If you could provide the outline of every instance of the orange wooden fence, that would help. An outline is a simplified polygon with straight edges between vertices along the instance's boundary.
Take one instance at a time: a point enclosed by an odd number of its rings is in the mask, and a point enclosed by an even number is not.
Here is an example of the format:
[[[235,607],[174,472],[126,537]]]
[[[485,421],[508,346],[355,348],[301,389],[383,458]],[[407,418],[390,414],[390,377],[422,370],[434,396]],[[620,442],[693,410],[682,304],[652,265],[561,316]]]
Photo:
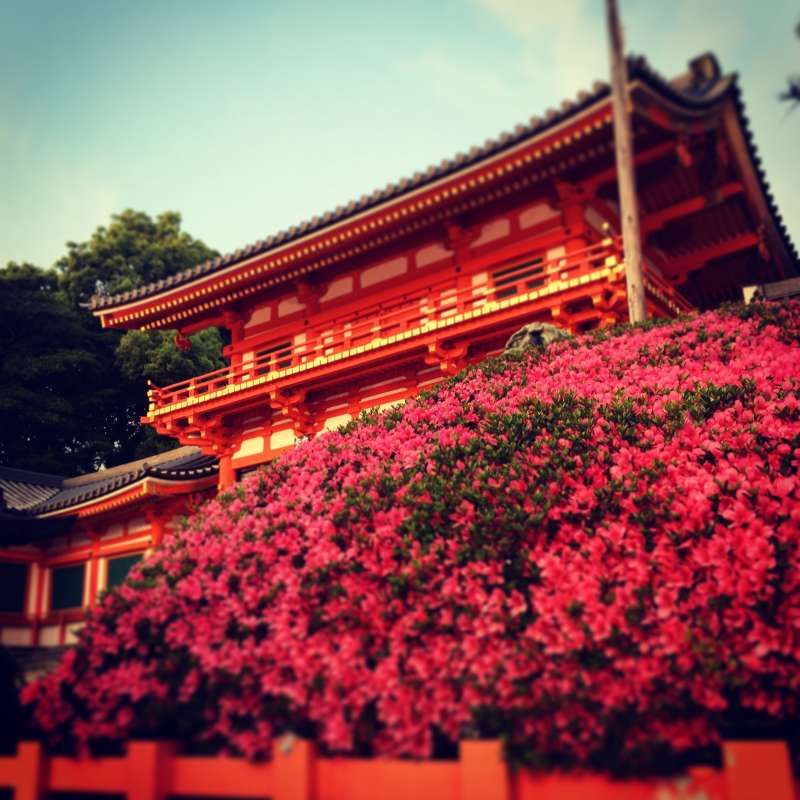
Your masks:
[[[793,783],[787,748],[784,742],[729,742],[724,744],[724,769],[696,767],[680,778],[620,781],[590,774],[532,773],[509,769],[503,761],[499,741],[462,741],[459,761],[414,761],[317,757],[311,742],[286,739],[277,744],[272,761],[253,764],[241,758],[180,756],[170,743],[145,741],[129,743],[125,757],[75,758],[48,756],[38,743],[22,742],[15,757],[0,757],[0,787],[13,788],[15,800],[40,800],[51,792],[122,793],[130,800],[157,800],[185,796],[258,798],[279,800],[699,800],[800,800]]]

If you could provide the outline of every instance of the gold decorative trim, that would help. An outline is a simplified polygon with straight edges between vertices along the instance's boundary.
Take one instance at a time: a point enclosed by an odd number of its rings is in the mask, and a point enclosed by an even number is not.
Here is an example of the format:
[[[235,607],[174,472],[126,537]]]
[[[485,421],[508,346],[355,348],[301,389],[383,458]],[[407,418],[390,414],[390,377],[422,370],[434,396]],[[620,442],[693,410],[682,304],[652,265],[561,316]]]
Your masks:
[[[608,278],[615,279],[624,273],[624,263],[613,267],[606,267],[593,274],[570,279],[553,281],[542,289],[535,290],[500,301],[490,301],[471,311],[472,317],[462,314],[428,322],[415,328],[396,335],[396,339],[408,339],[441,329],[454,326],[468,318],[472,319],[487,316],[498,311],[536,300],[569,289]],[[313,361],[287,368],[273,371],[254,379],[246,379],[218,390],[171,403],[148,413],[147,419],[152,420],[169,413],[202,404],[253,387],[268,384],[278,379],[308,371],[335,361],[373,351],[391,343],[389,339],[379,337],[367,343],[327,356],[318,356]],[[657,291],[652,292],[661,298]],[[646,282],[647,289],[652,287]]]

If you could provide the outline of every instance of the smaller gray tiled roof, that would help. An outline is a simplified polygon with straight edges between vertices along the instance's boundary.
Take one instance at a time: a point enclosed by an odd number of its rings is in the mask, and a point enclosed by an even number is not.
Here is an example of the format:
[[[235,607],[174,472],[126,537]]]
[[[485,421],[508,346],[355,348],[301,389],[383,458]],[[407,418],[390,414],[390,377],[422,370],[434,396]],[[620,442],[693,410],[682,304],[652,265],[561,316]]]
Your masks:
[[[768,300],[780,300],[800,295],[800,278],[797,277],[758,286],[758,290],[762,297]]]
[[[0,491],[2,491],[2,507],[11,511],[25,511],[49,499],[59,492],[64,481],[64,477],[48,474],[0,467]]]
[[[218,469],[217,458],[205,455],[197,447],[180,447],[174,450],[86,475],[68,478],[0,467],[0,486],[3,490],[3,511],[34,517],[64,509],[98,498],[135,483],[146,477],[177,481],[191,480],[214,475]]]
[[[40,677],[54,669],[70,646],[11,646],[6,648],[8,654],[15,663],[19,671],[26,681]]]

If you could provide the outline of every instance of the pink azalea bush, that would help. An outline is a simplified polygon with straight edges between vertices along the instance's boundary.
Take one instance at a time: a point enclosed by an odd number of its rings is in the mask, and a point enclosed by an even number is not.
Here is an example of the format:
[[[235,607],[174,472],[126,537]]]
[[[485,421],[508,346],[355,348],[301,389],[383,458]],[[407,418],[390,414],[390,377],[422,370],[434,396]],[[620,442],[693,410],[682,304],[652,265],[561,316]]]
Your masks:
[[[268,752],[272,737],[287,730],[314,737],[327,751],[425,757],[465,737],[503,736],[511,752],[533,764],[632,765],[713,745],[731,719],[796,720],[800,693],[800,304],[719,311],[690,319],[579,338],[475,367],[399,410],[368,418],[304,444],[210,503],[102,603],[56,671],[24,691],[38,727],[49,740],[88,743],[156,734],[217,743],[254,758]]]

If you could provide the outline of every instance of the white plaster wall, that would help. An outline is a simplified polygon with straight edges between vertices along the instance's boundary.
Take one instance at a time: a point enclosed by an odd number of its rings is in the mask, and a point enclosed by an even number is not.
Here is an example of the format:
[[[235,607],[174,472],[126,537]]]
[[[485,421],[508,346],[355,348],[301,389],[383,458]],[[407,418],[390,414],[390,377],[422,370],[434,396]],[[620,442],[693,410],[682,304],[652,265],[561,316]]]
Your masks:
[[[117,523],[108,527],[105,532],[99,537],[103,540],[115,538],[122,536],[124,533],[124,529],[123,524]]]
[[[352,420],[352,415],[348,413],[345,413],[329,417],[325,420],[323,428],[326,431],[334,431],[341,426],[346,424]]]
[[[401,256],[366,269],[361,274],[361,286],[365,288],[401,275],[406,273],[408,268],[408,260],[406,256]]]
[[[347,294],[352,293],[354,284],[352,275],[333,280],[325,292],[320,299],[320,303],[325,303],[343,296]]]
[[[415,260],[417,268],[422,268],[442,260],[449,258],[452,254],[440,243],[435,243],[422,248],[417,251]]]
[[[270,437],[270,449],[275,450],[292,445],[295,441],[295,436],[294,431],[290,428],[289,428],[273,432]]]
[[[271,306],[267,305],[266,306],[258,307],[253,310],[249,319],[244,326],[245,329],[264,323],[271,321],[272,311]]]
[[[280,302],[278,306],[278,317],[282,317],[304,310],[306,306],[298,301],[297,297],[293,296]]]
[[[65,631],[65,645],[74,644],[78,641],[77,633],[83,628],[85,623],[79,622],[66,626]]]
[[[45,626],[40,630],[39,639],[39,644],[43,646],[55,646],[59,645],[59,626]]]
[[[509,235],[510,231],[510,224],[509,220],[505,218],[492,221],[482,227],[480,236],[473,242],[473,246],[480,246],[505,237]]]
[[[147,529],[150,527],[145,517],[138,517],[128,521],[127,532],[129,534],[142,530]]]
[[[255,436],[243,440],[238,449],[233,455],[233,459],[241,458],[262,453],[264,449],[264,443],[265,441],[263,436]]]
[[[548,203],[539,203],[524,210],[520,213],[519,220],[520,228],[525,229],[537,225],[545,221],[556,218],[560,216],[560,210],[551,207]]]
[[[30,646],[32,643],[32,633],[30,628],[26,627],[3,627],[0,636],[0,643],[7,646]]]

